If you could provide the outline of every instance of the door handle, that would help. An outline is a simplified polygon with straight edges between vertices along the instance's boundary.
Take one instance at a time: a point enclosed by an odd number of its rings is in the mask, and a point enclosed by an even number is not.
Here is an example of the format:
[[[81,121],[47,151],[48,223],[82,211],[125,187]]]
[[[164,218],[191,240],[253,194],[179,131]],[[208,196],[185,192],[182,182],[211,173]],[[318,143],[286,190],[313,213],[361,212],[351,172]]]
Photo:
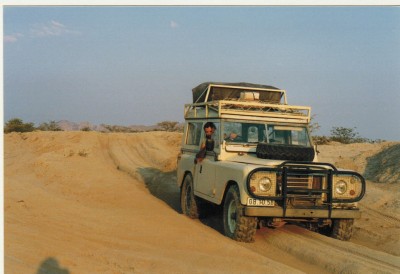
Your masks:
[[[199,173],[202,173],[202,165],[200,165],[200,168]]]

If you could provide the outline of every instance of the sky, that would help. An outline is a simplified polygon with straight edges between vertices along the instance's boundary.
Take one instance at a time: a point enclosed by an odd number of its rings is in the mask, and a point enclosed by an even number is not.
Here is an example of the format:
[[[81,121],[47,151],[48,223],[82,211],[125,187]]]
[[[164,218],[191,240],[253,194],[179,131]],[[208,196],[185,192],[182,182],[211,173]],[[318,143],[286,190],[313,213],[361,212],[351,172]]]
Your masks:
[[[289,104],[311,106],[314,119],[320,126],[317,135],[329,135],[333,127],[355,128],[361,137],[373,139],[400,140],[400,7],[386,6],[309,7],[303,6],[110,6],[4,6],[3,11],[3,40],[4,122],[16,117],[38,125],[43,122],[66,120],[74,122],[88,121],[94,124],[135,125],[151,125],[167,120],[183,122],[183,105],[192,101],[192,88],[205,81],[232,82],[247,82],[270,85],[286,90]]]

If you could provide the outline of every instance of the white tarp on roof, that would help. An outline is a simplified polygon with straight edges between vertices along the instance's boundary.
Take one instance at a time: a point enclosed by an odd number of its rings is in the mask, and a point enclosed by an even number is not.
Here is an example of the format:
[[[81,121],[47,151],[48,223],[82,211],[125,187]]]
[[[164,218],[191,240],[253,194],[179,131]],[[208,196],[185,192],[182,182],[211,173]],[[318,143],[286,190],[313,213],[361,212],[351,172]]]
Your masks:
[[[207,93],[207,89],[210,84],[230,86],[231,87],[212,87],[208,96],[207,101],[222,100],[232,100],[239,99],[241,92],[246,91],[246,88],[258,88],[276,90],[280,90],[277,88],[272,86],[256,84],[248,83],[234,83],[212,82],[205,82],[192,89],[193,95],[193,103],[205,102]],[[259,94],[259,100],[262,101],[279,104],[283,93],[277,92],[264,90],[261,90],[256,92],[260,93]]]

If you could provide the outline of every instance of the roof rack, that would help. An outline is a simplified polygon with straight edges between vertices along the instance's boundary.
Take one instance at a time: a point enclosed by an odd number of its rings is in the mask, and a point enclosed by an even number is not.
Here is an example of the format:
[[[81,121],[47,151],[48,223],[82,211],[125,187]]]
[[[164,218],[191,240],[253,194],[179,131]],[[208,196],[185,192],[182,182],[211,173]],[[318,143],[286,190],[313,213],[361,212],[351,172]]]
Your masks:
[[[310,123],[310,118],[311,108],[306,106],[301,106],[287,105],[286,92],[277,88],[268,86],[264,87],[242,86],[238,84],[232,85],[208,84],[206,89],[200,93],[198,87],[193,90],[194,98],[194,103],[185,105],[184,115],[185,119],[214,118],[229,118],[236,119],[257,120],[302,123]],[[203,102],[198,102],[201,98]]]

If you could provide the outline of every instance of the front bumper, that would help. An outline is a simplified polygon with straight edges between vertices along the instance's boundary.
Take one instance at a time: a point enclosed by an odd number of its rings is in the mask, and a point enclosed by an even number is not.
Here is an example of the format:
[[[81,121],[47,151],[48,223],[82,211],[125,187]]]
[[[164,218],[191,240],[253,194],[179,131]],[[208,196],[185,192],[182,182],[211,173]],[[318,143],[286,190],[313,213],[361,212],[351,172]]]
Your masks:
[[[285,211],[283,208],[275,207],[245,207],[244,212],[246,216],[261,217],[270,217],[293,218],[340,218],[357,219],[361,217],[361,212],[357,209],[334,209],[330,210],[322,209],[305,209],[287,208]]]

